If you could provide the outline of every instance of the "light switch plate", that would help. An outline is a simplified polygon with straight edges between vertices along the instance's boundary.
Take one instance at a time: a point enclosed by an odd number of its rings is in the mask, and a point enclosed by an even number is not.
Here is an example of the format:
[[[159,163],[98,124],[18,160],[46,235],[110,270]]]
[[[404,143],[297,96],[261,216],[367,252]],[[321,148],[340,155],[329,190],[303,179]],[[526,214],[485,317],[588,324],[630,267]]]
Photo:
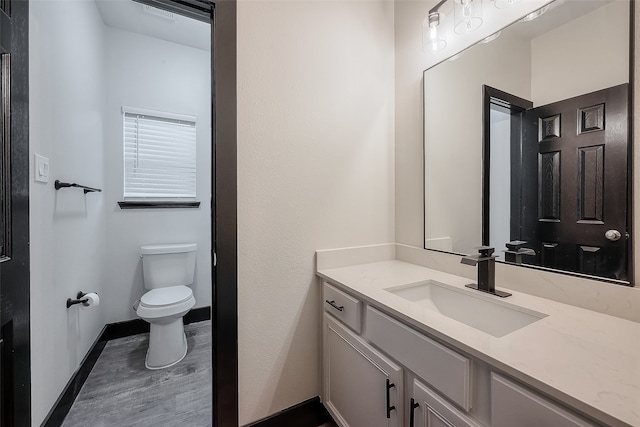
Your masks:
[[[34,174],[34,178],[36,182],[41,182],[45,183],[49,182],[49,159],[45,157],[36,154],[34,155],[35,161]]]

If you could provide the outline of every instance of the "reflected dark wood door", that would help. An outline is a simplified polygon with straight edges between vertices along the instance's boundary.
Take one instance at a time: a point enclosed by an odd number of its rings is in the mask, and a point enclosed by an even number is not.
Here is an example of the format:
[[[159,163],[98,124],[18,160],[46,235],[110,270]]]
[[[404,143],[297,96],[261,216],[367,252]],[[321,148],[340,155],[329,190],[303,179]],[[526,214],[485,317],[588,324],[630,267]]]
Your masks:
[[[535,246],[538,256],[525,262],[547,267],[621,280],[628,280],[627,178],[628,160],[628,83],[535,108],[525,113],[526,129],[523,141],[523,152],[529,173],[538,175],[526,190],[529,216],[522,231],[522,240],[529,240],[529,246]]]

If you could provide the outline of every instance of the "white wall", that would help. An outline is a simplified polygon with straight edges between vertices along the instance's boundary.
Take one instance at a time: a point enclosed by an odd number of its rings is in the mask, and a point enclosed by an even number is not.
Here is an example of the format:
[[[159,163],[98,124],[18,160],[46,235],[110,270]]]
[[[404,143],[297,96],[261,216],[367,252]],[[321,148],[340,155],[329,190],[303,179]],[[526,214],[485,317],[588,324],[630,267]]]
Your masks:
[[[106,323],[137,318],[131,307],[145,292],[139,248],[148,244],[193,242],[198,243],[197,270],[193,287],[197,307],[211,306],[211,220],[210,211],[211,189],[211,122],[210,53],[205,51],[113,28],[106,28],[106,79],[104,160],[106,168],[106,180],[104,194],[107,228],[106,252],[107,288],[103,300],[108,309]],[[123,200],[122,121],[121,107],[128,106],[197,116],[197,199],[202,203],[198,209],[157,209],[123,210],[116,203]]]
[[[532,57],[532,76],[531,89],[534,106],[539,106],[621,84],[629,81],[629,54],[628,47],[615,41],[627,38],[629,33],[629,24],[628,15],[629,5],[627,1],[614,1],[609,4],[533,39],[531,43]]]
[[[106,230],[104,211],[105,203],[104,193],[85,194],[77,189],[54,190],[53,181],[57,179],[103,188],[105,183],[102,154],[103,134],[103,93],[104,61],[102,47],[104,43],[102,21],[92,0],[69,2],[34,1],[30,3],[30,151],[31,155],[30,216],[31,294],[31,358],[33,425],[39,425],[48,412],[104,325],[106,304],[86,312],[75,306],[67,310],[65,304],[67,297],[74,297],[79,290],[103,293]],[[33,182],[33,152],[50,158],[50,182],[46,184]]]
[[[530,54],[529,43],[515,37],[500,37],[490,43],[476,45],[454,61],[446,61],[426,71],[426,79],[424,87],[425,113],[425,193],[428,201],[425,205],[425,240],[448,236],[456,253],[473,253],[482,243],[482,120],[483,85],[487,85],[526,99],[530,98]],[[484,67],[477,67],[478,63],[484,63]]]
[[[130,305],[144,293],[138,247],[146,243],[197,242],[199,246],[196,281],[193,286],[198,307],[211,305],[211,230],[210,207],[211,194],[210,57],[208,52],[105,27],[93,0],[73,1],[33,1],[30,8],[30,152],[50,158],[51,180],[48,184],[30,182],[32,411],[33,425],[40,425],[105,324],[137,318]],[[116,202],[122,199],[122,105],[194,115],[198,116],[198,198],[202,203],[199,209],[141,210],[120,210]],[[101,305],[90,311],[65,308],[66,297],[74,297],[79,290],[99,292]],[[80,183],[104,189],[102,193],[85,194],[77,189],[53,190],[54,179]]]
[[[422,130],[421,78],[423,70],[434,64],[434,59],[421,53],[421,20],[436,2],[410,1],[398,0],[395,4],[395,79],[396,125],[395,129],[396,161],[396,242],[422,248],[423,232]],[[631,319],[638,319],[638,303],[640,299],[640,288],[631,288],[558,274],[527,274],[537,279],[527,281],[521,286],[516,279],[525,274],[521,267],[502,265],[498,275],[505,277],[504,286],[511,285],[514,289],[609,314]],[[431,252],[437,267],[461,275],[469,275],[469,268],[461,265],[458,256]],[[634,227],[634,253],[640,253],[640,212],[637,201],[640,196],[640,173],[634,173]],[[636,65],[635,80],[634,111],[640,111],[640,77]],[[634,136],[640,133],[640,115],[636,114],[634,120]],[[636,31],[636,64],[640,53],[640,32]],[[640,149],[634,149],[634,164],[640,164]],[[635,256],[635,270],[640,272],[640,257]],[[636,22],[640,21],[640,8],[636,8]],[[635,137],[634,145],[638,144]]]
[[[393,63],[393,3],[389,1],[241,1],[238,5],[238,228],[239,408],[240,424],[244,424],[320,394],[320,290],[315,276],[314,253],[316,249],[389,242],[394,241]]]
[[[395,54],[395,96],[396,110],[395,133],[395,154],[396,174],[395,185],[396,209],[395,213],[397,242],[423,247],[424,243],[424,210],[423,153],[423,132],[422,77],[423,71],[444,60],[470,45],[492,34],[499,29],[543,5],[548,0],[529,0],[520,2],[509,8],[500,10],[500,13],[487,16],[481,28],[465,36],[449,34],[447,49],[436,53],[430,52],[425,54],[422,50],[422,21],[428,14],[429,10],[437,4],[437,0],[396,0],[394,4]]]

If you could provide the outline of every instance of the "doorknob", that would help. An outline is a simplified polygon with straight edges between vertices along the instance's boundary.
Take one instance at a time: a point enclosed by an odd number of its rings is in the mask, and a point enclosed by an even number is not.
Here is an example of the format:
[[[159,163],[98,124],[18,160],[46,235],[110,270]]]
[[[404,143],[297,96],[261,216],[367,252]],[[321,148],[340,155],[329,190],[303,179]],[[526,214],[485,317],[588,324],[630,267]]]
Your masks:
[[[613,229],[605,232],[605,236],[608,240],[612,241],[616,241],[620,239],[621,237],[621,233],[617,230],[613,230]]]

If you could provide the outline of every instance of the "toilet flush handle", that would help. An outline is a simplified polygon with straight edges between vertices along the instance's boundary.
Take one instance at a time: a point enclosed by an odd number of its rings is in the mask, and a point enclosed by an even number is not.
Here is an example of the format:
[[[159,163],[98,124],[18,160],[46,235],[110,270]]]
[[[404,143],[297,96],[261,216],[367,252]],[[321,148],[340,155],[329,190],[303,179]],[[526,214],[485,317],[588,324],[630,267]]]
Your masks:
[[[138,311],[137,310],[140,304],[140,300],[136,300],[138,301],[134,302],[133,307],[132,307],[134,311]]]

